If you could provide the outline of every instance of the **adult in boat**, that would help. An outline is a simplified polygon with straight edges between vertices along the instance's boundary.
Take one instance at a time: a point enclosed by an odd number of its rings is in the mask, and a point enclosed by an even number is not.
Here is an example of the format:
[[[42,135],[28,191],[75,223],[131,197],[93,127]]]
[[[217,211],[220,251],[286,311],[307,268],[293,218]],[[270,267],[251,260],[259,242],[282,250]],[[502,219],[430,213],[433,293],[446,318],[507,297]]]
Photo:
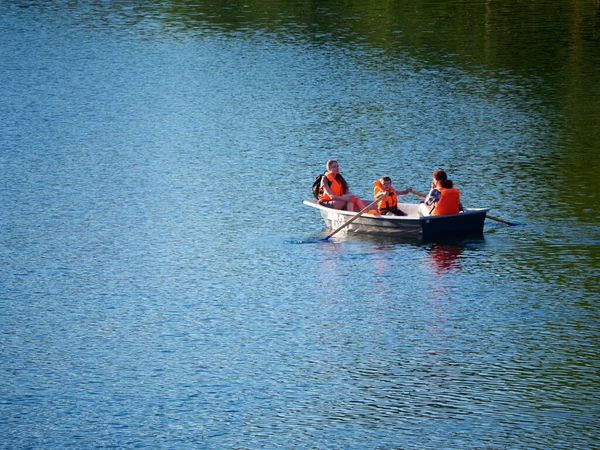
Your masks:
[[[463,209],[460,200],[460,193],[458,189],[454,187],[452,180],[449,180],[445,171],[441,169],[438,169],[433,172],[431,189],[424,202],[420,204],[420,211],[421,215],[430,215],[435,216],[451,214],[455,214]]]
[[[377,212],[382,215],[403,216],[407,214],[398,209],[397,195],[405,195],[412,192],[412,187],[402,191],[396,191],[392,186],[392,181],[390,177],[386,176],[374,181],[374,198],[379,200],[377,207]]]
[[[318,203],[325,206],[335,209],[346,209],[349,211],[355,211],[364,209],[365,205],[360,199],[349,191],[348,184],[339,172],[339,163],[335,160],[328,160],[326,164],[327,170],[321,180],[321,192],[318,198]]]

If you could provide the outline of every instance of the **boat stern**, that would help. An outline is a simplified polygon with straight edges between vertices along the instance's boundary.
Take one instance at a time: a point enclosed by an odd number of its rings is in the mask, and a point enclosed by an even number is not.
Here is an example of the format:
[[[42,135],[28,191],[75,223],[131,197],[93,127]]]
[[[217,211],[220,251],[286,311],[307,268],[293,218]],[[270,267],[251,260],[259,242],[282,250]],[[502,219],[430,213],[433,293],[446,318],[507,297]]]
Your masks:
[[[483,236],[483,232],[487,209],[479,209],[477,210],[470,210],[453,215],[437,216],[424,216],[420,218],[423,236],[424,239],[427,239],[454,236],[452,237],[463,236]]]

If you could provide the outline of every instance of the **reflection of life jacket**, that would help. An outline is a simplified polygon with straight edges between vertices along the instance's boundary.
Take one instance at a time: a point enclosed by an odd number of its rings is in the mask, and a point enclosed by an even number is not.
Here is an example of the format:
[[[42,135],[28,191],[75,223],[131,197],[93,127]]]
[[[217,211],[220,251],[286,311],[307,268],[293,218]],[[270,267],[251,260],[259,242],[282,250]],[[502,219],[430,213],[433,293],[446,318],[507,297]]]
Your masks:
[[[459,190],[454,187],[450,188],[437,188],[440,192],[441,196],[439,201],[435,203],[435,207],[431,213],[434,216],[450,214],[455,214],[459,212],[459,202],[460,194]]]
[[[326,172],[325,175],[329,182],[329,186],[332,193],[337,196],[341,196],[344,195],[344,189],[343,185],[341,181],[341,175],[338,174],[336,178],[330,172]],[[326,201],[333,200],[329,194],[324,190],[319,196],[318,201]]]
[[[460,261],[459,257],[462,252],[462,248],[458,246],[448,245],[434,245],[428,253],[430,254],[431,258],[430,264],[437,274],[447,271],[460,268]]]
[[[384,213],[388,211],[397,209],[397,194],[394,188],[390,187],[388,194],[382,199],[378,202],[377,206],[380,213]],[[376,197],[378,193],[383,191],[381,180],[377,180],[372,183],[375,185],[374,190],[374,197]]]

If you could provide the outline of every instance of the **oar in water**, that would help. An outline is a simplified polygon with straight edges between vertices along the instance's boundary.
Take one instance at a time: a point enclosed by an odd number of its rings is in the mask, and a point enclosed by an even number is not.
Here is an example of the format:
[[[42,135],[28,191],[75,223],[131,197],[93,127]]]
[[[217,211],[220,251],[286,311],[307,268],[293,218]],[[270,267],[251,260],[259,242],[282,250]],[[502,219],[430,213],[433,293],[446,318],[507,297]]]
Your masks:
[[[508,226],[515,226],[519,225],[519,224],[507,221],[504,220],[497,217],[486,214],[486,218],[502,223]],[[412,190],[414,191],[411,192],[418,196],[422,197],[426,197],[427,195],[421,192]]]
[[[361,216],[366,212],[373,206],[380,201],[382,197],[379,197],[381,198],[375,200],[359,212],[353,217],[331,233],[327,236],[326,237],[321,239],[321,240],[326,241],[328,240],[334,235],[341,230],[346,227]]]

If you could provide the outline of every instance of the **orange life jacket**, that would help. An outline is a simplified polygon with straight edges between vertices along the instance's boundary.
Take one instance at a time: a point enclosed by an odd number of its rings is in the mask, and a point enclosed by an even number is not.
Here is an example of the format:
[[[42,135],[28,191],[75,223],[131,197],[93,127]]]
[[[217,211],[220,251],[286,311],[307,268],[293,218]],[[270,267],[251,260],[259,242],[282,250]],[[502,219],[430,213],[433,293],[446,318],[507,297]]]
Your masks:
[[[379,201],[377,205],[379,212],[381,212],[389,210],[393,210],[397,208],[397,194],[394,188],[390,187],[388,194]],[[379,179],[373,182],[374,186],[374,197],[376,197],[379,192],[383,192],[382,184]]]
[[[329,186],[332,193],[337,196],[341,196],[344,195],[344,189],[342,184],[334,175],[327,171],[325,174],[329,182]],[[331,196],[324,190],[319,196],[318,201],[326,201],[333,200]]]
[[[459,212],[460,194],[459,190],[454,187],[450,188],[437,188],[440,192],[441,196],[439,201],[435,203],[435,206],[431,214],[431,215],[436,216],[450,214],[455,214]]]

